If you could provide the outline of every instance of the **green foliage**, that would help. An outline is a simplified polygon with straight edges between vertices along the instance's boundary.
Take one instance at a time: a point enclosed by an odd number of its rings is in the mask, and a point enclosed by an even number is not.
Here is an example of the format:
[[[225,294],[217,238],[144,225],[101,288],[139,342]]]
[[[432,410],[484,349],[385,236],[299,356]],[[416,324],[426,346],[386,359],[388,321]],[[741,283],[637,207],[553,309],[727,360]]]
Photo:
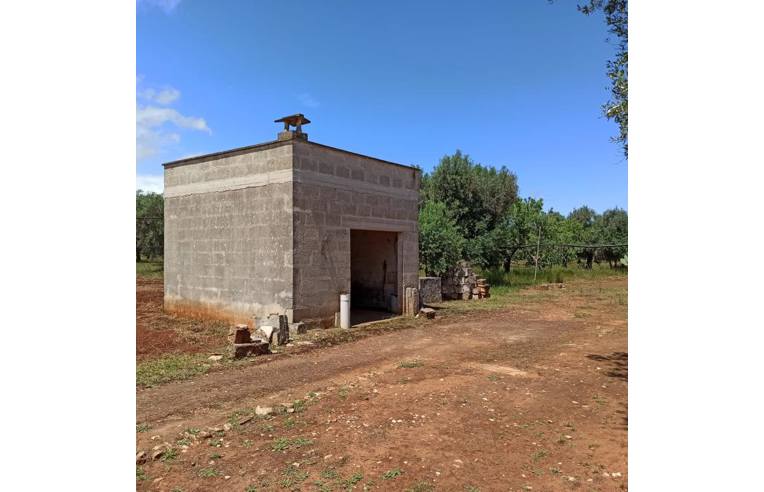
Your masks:
[[[587,16],[599,11],[603,11],[609,32],[617,38],[617,51],[613,59],[609,60],[607,64],[607,75],[611,82],[611,99],[602,106],[603,113],[607,118],[616,122],[619,126],[619,135],[611,140],[623,146],[624,155],[628,157],[628,0],[589,0],[583,5],[579,5],[578,9]]]
[[[600,218],[598,226],[599,241],[604,244],[625,244],[628,239],[628,215],[623,209],[615,208],[604,211]],[[620,247],[610,247],[602,249],[602,254],[605,260],[613,266],[617,265],[627,253],[627,246]]]
[[[139,263],[143,257],[151,259],[162,256],[164,240],[163,237],[163,210],[164,202],[162,194],[137,190],[136,195],[136,259]]]
[[[504,167],[499,170],[474,163],[469,156],[458,150],[452,155],[443,157],[431,175],[423,177],[422,192],[425,202],[434,201],[443,203],[458,226],[464,238],[473,239],[493,228],[507,209],[517,198],[518,189],[516,176]]]
[[[527,245],[532,244],[537,240],[539,227],[544,227],[545,217],[543,211],[543,201],[530,198],[515,201],[495,228],[484,235],[471,242],[469,249],[469,258],[475,265],[486,268],[502,266],[509,272],[511,262],[517,253]]]
[[[460,260],[467,259],[475,266],[484,269],[502,268],[508,273],[513,263],[519,260],[543,270],[556,265],[566,267],[576,258],[589,270],[595,262],[607,261],[612,268],[622,264],[627,252],[626,246],[599,248],[581,248],[579,244],[626,244],[628,216],[622,209],[611,209],[600,215],[590,207],[584,206],[574,210],[566,217],[554,210],[544,211],[543,200],[529,197],[520,200],[517,196],[517,177],[504,168],[497,170],[474,163],[467,155],[458,151],[453,155],[444,157],[431,174],[423,176],[419,218],[420,238],[420,265],[428,276],[442,276]]]
[[[419,227],[420,231],[419,244],[420,264],[427,274],[431,276],[440,276],[461,259],[464,240],[454,220],[443,202],[435,201],[426,201],[420,210],[419,219]]]

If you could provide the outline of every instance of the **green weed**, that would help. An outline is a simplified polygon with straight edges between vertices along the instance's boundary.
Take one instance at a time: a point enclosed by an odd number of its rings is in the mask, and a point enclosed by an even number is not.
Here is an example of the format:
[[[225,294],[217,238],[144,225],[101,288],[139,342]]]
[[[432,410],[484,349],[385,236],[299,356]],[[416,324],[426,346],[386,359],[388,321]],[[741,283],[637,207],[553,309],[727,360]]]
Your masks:
[[[184,380],[207,372],[209,368],[204,355],[173,354],[169,354],[159,358],[138,363],[136,369],[136,382],[138,386],[144,387],[148,387],[167,382],[177,380]]]
[[[420,360],[416,359],[414,360],[404,361],[400,362],[399,367],[402,368],[412,368],[421,367],[424,365]]]
[[[204,478],[208,478],[217,477],[221,475],[221,473],[213,468],[208,467],[206,468],[199,469],[198,476]]]
[[[400,469],[396,468],[388,471],[384,473],[382,477],[384,480],[388,480],[393,479],[399,476],[403,473]]]
[[[341,481],[342,486],[347,490],[352,490],[356,484],[363,480],[363,475],[359,472],[357,472],[347,479]]]

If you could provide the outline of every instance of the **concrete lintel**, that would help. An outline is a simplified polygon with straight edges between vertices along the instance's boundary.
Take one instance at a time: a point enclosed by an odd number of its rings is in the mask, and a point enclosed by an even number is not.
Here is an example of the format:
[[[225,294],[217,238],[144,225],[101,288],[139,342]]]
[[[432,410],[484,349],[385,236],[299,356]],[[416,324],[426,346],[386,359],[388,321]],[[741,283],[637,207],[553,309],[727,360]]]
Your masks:
[[[341,217],[341,223],[343,227],[351,229],[396,232],[417,232],[417,222],[413,221],[369,217],[351,216],[346,215]]]

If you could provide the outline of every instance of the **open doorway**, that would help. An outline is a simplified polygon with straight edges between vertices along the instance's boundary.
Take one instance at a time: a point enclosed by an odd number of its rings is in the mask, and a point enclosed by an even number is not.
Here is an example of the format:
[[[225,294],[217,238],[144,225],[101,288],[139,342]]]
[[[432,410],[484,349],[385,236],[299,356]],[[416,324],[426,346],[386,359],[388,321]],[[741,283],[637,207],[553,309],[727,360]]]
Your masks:
[[[398,233],[393,232],[362,230],[351,230],[351,325],[393,317],[399,313],[398,270]]]

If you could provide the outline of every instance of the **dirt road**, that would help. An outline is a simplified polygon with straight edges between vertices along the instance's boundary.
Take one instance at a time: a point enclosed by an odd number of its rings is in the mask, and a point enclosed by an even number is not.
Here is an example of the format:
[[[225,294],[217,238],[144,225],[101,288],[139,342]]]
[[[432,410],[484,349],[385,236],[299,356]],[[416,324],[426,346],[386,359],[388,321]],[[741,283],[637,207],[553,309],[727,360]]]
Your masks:
[[[570,490],[625,490],[627,482],[627,369],[626,278],[574,283],[551,291],[529,291],[515,304],[499,310],[474,312],[421,323],[416,327],[291,356],[275,356],[271,361],[215,372],[191,380],[142,390],[137,392],[138,450],[148,451],[165,442],[173,448],[162,457],[139,466],[137,487],[141,490],[441,490],[445,491]],[[277,413],[244,422],[257,406],[276,407]],[[289,413],[279,411],[279,404],[296,401]]]

